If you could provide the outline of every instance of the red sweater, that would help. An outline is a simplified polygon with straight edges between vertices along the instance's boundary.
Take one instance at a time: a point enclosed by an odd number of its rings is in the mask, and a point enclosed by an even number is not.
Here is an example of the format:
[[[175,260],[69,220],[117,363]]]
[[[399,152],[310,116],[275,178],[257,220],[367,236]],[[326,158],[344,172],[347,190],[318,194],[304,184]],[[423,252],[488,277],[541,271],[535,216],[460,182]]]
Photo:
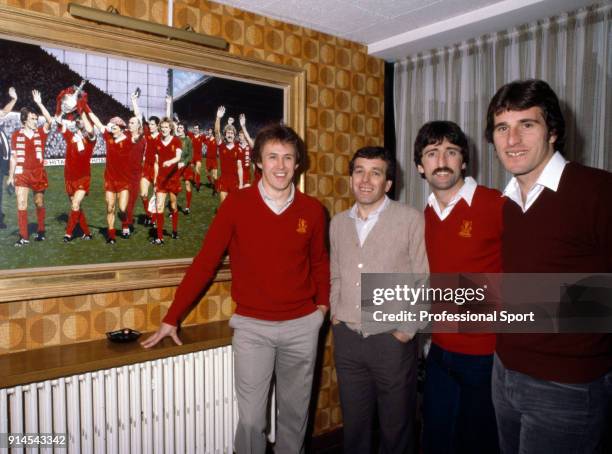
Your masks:
[[[524,214],[516,203],[508,200],[504,209],[504,229],[502,254],[504,271],[510,273],[612,273],[612,204],[609,199],[612,192],[612,173],[570,162],[565,166],[556,192],[545,188],[530,208]],[[497,352],[506,367],[540,379],[568,383],[586,383],[594,380],[612,370],[612,334],[606,333],[586,334],[522,334],[498,334]]]
[[[229,195],[221,205],[208,231],[200,251],[189,268],[177,290],[174,300],[163,321],[175,325],[191,304],[197,302],[214,275],[219,263],[228,247],[232,274],[232,296],[237,304],[236,313],[244,316],[277,321],[293,319],[307,315],[316,310],[316,305],[329,306],[330,277],[328,253],[326,246],[326,220],[323,206],[315,199],[296,191],[294,202],[278,216],[264,202],[256,185]]]
[[[425,208],[425,238],[431,273],[498,273],[502,272],[501,259],[502,212],[505,200],[499,191],[478,185],[470,207],[462,197],[445,220],[440,219],[431,206]],[[495,351],[496,334],[474,333],[467,334],[453,333],[434,333],[431,341],[449,351],[466,354],[479,355],[488,355]]]

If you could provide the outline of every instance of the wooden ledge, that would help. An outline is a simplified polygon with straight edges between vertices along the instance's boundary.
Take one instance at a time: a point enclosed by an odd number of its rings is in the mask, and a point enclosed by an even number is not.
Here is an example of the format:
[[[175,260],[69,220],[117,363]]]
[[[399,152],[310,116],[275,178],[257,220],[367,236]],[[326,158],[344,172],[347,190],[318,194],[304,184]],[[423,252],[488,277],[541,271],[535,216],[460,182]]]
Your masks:
[[[150,349],[143,349],[139,343],[151,333],[144,333],[137,342],[123,344],[113,343],[105,339],[68,345],[57,346],[3,355],[0,356],[0,388],[8,387],[116,367],[164,358],[227,345],[231,343],[232,331],[226,320],[181,328],[180,335],[183,345],[178,347],[170,338],[166,338],[158,345]]]

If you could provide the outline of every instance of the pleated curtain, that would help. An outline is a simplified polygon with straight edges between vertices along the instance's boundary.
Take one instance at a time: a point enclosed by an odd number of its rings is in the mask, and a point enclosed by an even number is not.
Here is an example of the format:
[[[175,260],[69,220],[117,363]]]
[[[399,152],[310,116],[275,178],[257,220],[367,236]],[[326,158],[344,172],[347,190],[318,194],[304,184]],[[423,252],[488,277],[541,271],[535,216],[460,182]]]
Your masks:
[[[566,121],[567,138],[565,152],[565,158],[612,171],[612,29],[611,25],[612,4],[608,2],[557,16],[409,57],[397,62],[394,69],[394,102],[398,161],[400,169],[396,191],[400,200],[419,208],[424,208],[429,191],[426,182],[417,173],[413,160],[413,144],[418,130],[425,122],[433,120],[450,120],[458,123],[470,139],[471,160],[468,172],[481,184],[502,189],[510,178],[496,157],[493,146],[485,141],[486,112],[490,99],[502,84],[518,79],[535,78],[546,80],[559,96]]]

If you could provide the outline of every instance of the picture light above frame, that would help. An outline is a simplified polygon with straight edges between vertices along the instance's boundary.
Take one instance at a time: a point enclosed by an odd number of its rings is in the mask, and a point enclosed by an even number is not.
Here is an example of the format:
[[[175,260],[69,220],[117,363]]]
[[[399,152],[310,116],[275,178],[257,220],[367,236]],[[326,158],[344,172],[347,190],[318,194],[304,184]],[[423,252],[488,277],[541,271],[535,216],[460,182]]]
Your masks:
[[[92,21],[100,23],[152,34],[165,37],[223,50],[227,50],[229,44],[225,39],[208,35],[197,33],[189,27],[186,29],[181,29],[130,17],[122,16],[117,9],[111,6],[108,11],[104,11],[94,8],[84,6],[74,3],[68,3],[68,11],[73,17]]]

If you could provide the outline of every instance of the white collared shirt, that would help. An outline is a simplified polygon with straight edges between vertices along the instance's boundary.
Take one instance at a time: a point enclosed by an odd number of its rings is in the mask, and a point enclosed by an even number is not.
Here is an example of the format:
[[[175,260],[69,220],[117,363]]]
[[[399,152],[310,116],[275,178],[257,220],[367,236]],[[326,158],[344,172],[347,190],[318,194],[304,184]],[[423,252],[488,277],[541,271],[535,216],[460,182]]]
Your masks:
[[[289,196],[285,202],[282,206],[278,206],[275,200],[269,196],[266,192],[261,178],[258,183],[258,188],[263,200],[266,204],[275,214],[279,215],[285,211],[292,203],[295,197],[295,189],[292,183],[290,187],[290,192]]]
[[[435,212],[442,221],[449,216],[456,204],[463,198],[470,207],[471,205],[477,185],[476,181],[471,177],[466,177],[462,186],[443,210],[441,208],[437,199],[433,191],[428,198],[428,204]]]
[[[370,232],[377,222],[380,214],[388,205],[390,199],[385,195],[383,201],[379,207],[371,213],[370,213],[366,219],[361,219],[358,214],[357,202],[355,203],[349,212],[349,217],[355,219],[355,224],[360,244],[362,247]]]
[[[561,176],[565,166],[568,162],[559,152],[555,152],[545,167],[534,185],[527,194],[525,204],[523,201],[519,184],[515,176],[512,178],[504,190],[503,194],[517,204],[522,209],[523,213],[529,209],[537,199],[545,187],[555,192],[557,191]]]

